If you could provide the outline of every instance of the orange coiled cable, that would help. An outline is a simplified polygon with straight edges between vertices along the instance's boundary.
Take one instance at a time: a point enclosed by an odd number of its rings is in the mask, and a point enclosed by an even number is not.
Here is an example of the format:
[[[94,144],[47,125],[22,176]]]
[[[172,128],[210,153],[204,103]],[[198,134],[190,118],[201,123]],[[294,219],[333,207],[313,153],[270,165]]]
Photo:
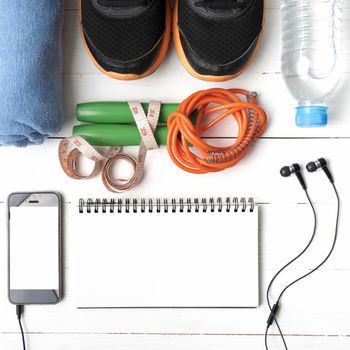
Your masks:
[[[190,173],[199,174],[211,172],[217,172],[233,166],[246,156],[250,148],[263,133],[267,125],[267,117],[265,112],[258,104],[256,93],[249,92],[241,89],[225,89],[215,88],[194,93],[180,104],[178,110],[170,115],[167,123],[168,127],[167,147],[169,155],[175,164],[182,169]],[[218,147],[207,144],[202,138],[202,134],[219,123],[227,117],[233,117],[236,121],[238,125],[238,133],[236,142],[232,146],[226,147]],[[190,116],[194,111],[198,112],[195,124],[190,120]],[[205,119],[219,112],[223,112],[205,123]],[[243,102],[238,95],[242,95],[246,97],[247,102]],[[198,149],[197,155],[193,150]]]

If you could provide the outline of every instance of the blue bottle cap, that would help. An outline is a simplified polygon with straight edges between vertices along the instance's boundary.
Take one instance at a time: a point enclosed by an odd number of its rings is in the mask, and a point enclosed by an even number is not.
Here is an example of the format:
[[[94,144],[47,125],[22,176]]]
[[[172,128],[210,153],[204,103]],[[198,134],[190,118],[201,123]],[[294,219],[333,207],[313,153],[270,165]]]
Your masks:
[[[318,127],[327,125],[327,112],[328,108],[324,106],[302,106],[296,108],[297,112],[296,117],[296,122],[297,126],[304,127]]]

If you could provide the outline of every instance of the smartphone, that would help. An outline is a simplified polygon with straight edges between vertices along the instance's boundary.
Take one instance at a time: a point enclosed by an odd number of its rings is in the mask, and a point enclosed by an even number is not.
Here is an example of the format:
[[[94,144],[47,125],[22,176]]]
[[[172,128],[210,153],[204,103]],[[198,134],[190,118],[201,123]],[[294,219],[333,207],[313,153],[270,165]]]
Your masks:
[[[61,244],[62,240],[61,225],[61,198],[59,194],[51,192],[38,192],[36,193],[12,193],[8,199],[8,295],[10,303],[23,305],[30,304],[56,304],[62,299],[62,281]]]

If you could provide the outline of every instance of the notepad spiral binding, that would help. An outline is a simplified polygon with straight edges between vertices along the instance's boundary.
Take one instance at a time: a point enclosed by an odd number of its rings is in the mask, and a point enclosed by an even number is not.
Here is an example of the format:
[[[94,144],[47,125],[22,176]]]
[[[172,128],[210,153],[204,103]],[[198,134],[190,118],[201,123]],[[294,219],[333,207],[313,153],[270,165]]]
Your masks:
[[[98,213],[100,212],[105,213],[109,212],[112,213],[137,213],[170,212],[174,213],[179,212],[232,212],[247,212],[245,211],[253,212],[256,205],[253,198],[245,199],[247,198],[229,197],[225,198],[220,197],[216,198],[173,198],[169,199],[165,198],[148,199],[144,198],[138,199],[134,198],[118,199],[86,199],[88,200],[80,199],[79,202],[79,213]]]

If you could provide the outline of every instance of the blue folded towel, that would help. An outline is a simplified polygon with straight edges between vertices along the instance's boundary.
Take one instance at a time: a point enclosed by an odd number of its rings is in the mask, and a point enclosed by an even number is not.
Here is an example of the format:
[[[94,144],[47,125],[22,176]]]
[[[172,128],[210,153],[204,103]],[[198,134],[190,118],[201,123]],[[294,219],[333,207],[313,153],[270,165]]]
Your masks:
[[[0,11],[0,145],[13,145],[23,147],[32,144],[41,144],[45,137],[58,132],[61,126],[63,110],[62,105],[62,42],[61,38],[63,17],[63,0],[1,0]]]

